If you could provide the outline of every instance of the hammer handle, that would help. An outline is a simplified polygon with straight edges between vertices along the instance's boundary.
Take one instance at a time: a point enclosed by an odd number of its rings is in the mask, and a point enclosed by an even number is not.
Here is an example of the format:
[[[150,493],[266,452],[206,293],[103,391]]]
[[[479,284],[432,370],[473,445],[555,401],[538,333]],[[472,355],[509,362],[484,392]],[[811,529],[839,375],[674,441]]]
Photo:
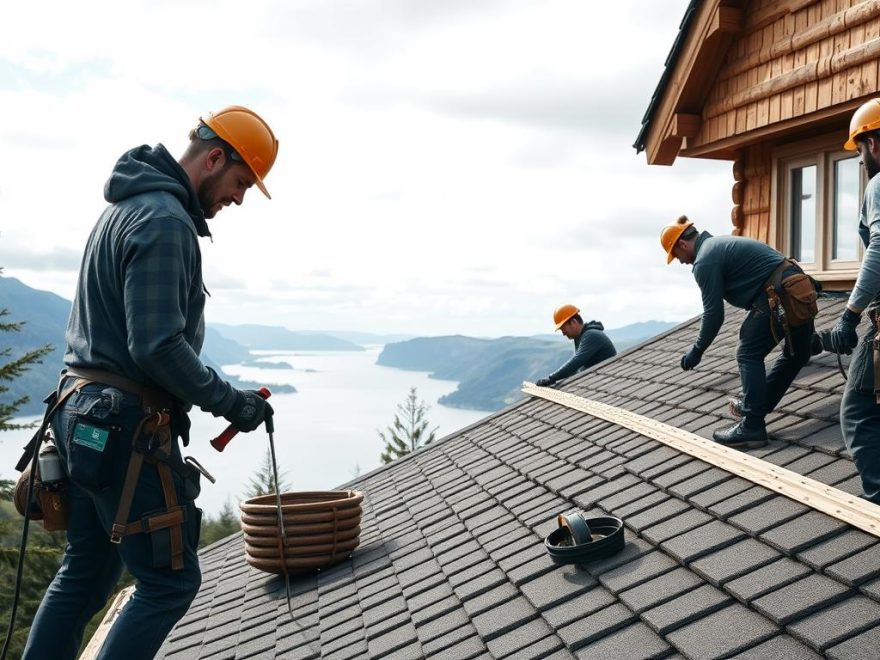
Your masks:
[[[222,433],[210,441],[211,446],[215,448],[218,452],[222,452],[226,446],[240,431],[231,424],[222,432]],[[262,387],[257,391],[262,398],[267,399],[272,395],[269,389],[265,387]]]

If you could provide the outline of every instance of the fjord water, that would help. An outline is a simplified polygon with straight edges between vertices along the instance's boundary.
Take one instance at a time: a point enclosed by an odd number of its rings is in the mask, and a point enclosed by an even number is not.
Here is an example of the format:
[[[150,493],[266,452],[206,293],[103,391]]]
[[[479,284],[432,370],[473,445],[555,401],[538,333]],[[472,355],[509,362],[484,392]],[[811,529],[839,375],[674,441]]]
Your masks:
[[[357,469],[363,474],[379,467],[383,445],[377,433],[391,424],[397,405],[403,401],[411,387],[417,387],[419,397],[431,406],[427,414],[431,429],[436,425],[438,439],[486,416],[488,412],[449,408],[435,403],[439,397],[456,389],[456,382],[432,379],[424,372],[407,371],[375,365],[381,346],[370,346],[364,351],[329,351],[259,352],[255,357],[268,362],[292,364],[293,370],[234,365],[224,366],[226,372],[269,386],[281,383],[294,385],[298,391],[292,394],[273,393],[270,401],[275,411],[275,444],[279,468],[291,490],[331,490],[352,479]],[[202,492],[197,504],[208,514],[215,515],[229,498],[237,514],[237,505],[254,473],[264,461],[269,439],[263,429],[235,437],[222,454],[210,447],[209,440],[225,429],[226,421],[195,409],[191,414],[193,439],[183,454],[195,456],[218,481],[215,485],[202,478]],[[33,431],[25,431],[0,432],[0,479],[17,478],[13,468],[25,443]]]

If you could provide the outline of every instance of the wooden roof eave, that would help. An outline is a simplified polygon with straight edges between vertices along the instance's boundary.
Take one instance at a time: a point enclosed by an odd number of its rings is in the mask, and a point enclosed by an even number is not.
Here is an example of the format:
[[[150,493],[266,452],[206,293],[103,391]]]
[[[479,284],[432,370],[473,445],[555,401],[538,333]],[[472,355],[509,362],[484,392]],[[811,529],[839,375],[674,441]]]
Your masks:
[[[852,113],[865,101],[863,96],[804,115],[757,128],[713,142],[690,148],[684,143],[678,154],[684,157],[731,160],[735,154],[743,149],[756,144],[770,142],[777,144],[835,130],[845,131]],[[841,146],[845,138],[845,133],[841,138]]]
[[[646,142],[648,164],[671,165],[680,152],[684,139],[696,137],[700,128],[700,114],[705,97],[735,36],[741,30],[743,14],[741,8],[721,4],[722,0],[710,0],[702,4],[684,48],[679,57],[671,79],[666,87],[658,110],[652,121]]]

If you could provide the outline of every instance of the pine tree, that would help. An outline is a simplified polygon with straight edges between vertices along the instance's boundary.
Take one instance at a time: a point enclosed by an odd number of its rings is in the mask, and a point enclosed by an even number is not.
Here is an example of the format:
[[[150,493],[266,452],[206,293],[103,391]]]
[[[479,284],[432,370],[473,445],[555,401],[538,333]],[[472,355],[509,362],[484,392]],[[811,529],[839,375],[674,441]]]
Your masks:
[[[217,517],[213,518],[206,516],[202,521],[199,545],[200,548],[204,547],[240,531],[240,521],[239,517],[234,510],[228,498]]]
[[[386,464],[434,441],[437,427],[426,434],[429,423],[425,415],[430,408],[423,400],[419,400],[416,388],[412,387],[404,402],[399,404],[391,426],[387,427],[387,435],[381,431],[377,431],[380,437],[385,444],[385,449],[380,456],[382,462]]]
[[[271,450],[267,448],[263,463],[257,470],[249,482],[249,486],[243,497],[247,499],[275,493],[271,457]],[[284,481],[285,473],[279,473],[278,477],[279,489],[281,493],[288,491],[291,487]]]
[[[3,382],[9,382],[22,375],[30,365],[41,362],[41,358],[53,350],[51,344],[29,351],[15,359],[0,365],[0,397],[10,390]],[[0,431],[24,428],[24,425],[10,423],[10,419],[14,416],[20,407],[29,401],[29,397],[25,395],[10,402],[0,401]],[[0,311],[0,332],[19,332],[24,322],[4,321],[3,318],[8,316],[9,310],[3,307]],[[7,358],[11,353],[11,348],[0,349],[0,358]]]
[[[16,623],[9,646],[10,657],[20,657],[33,617],[45,591],[60,563],[64,545],[64,534],[59,532],[46,532],[39,524],[31,524],[30,529],[30,539],[27,550]],[[0,645],[5,644],[6,626],[10,616],[21,536],[22,520],[12,506],[14,482],[0,479],[0,619],[4,628],[0,631]],[[10,390],[2,383],[13,381],[53,349],[47,345],[41,348],[29,351],[18,357],[0,365],[0,398]],[[29,397],[23,396],[11,401],[0,402],[0,431],[24,428],[31,425],[9,423],[20,407],[29,401]],[[10,312],[3,307],[0,311],[0,333],[19,331],[24,323],[3,320]],[[0,359],[11,356],[11,348],[0,349]]]

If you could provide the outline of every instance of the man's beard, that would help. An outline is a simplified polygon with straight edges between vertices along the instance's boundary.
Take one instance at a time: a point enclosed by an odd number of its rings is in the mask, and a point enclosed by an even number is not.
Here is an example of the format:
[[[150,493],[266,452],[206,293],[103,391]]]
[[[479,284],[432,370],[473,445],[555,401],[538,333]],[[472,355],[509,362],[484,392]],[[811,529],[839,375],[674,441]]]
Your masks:
[[[214,208],[220,201],[217,197],[217,192],[222,174],[222,170],[219,172],[213,173],[203,180],[200,185],[197,194],[199,202],[206,219],[210,219],[214,217],[219,209]]]
[[[872,154],[867,153],[863,159],[865,169],[869,179],[873,178],[880,170],[880,163],[874,158]]]

